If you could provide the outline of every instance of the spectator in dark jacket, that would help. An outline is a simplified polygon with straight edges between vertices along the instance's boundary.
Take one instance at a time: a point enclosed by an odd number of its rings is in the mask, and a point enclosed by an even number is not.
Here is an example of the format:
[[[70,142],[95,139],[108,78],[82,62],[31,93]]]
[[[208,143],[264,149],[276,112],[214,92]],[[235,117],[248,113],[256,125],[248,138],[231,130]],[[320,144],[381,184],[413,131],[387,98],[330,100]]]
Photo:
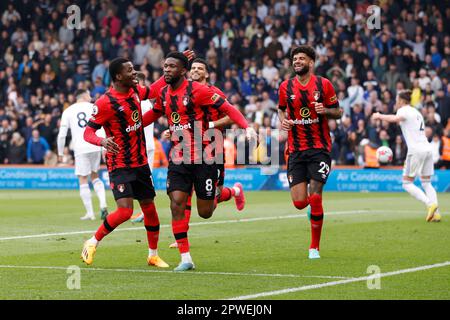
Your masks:
[[[8,152],[8,163],[11,164],[23,164],[27,162],[26,154],[27,150],[26,143],[25,145],[25,140],[18,132],[14,132],[12,136],[12,138],[10,142],[10,146]]]

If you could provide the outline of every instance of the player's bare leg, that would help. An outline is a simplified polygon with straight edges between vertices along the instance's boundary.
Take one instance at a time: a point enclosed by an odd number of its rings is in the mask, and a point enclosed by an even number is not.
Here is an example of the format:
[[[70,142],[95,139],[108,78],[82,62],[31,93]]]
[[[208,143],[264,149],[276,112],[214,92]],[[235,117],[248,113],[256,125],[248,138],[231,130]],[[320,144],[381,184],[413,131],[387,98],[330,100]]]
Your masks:
[[[301,182],[291,187],[290,191],[291,193],[291,197],[294,205],[297,209],[301,210],[305,208],[309,205],[308,192],[308,187],[306,182]]]
[[[99,243],[104,237],[110,233],[118,226],[129,219],[133,212],[133,198],[121,198],[116,201],[117,207],[116,211],[108,215],[105,219],[103,223],[92,237],[85,242],[82,252],[81,257],[85,263],[89,265],[92,264],[96,249]]]
[[[92,201],[91,192],[88,181],[88,177],[86,176],[78,176],[79,182],[79,186],[80,196],[86,210],[86,214],[82,217],[81,216],[81,220],[95,220],[95,215],[93,209]]]
[[[309,252],[309,258],[312,259],[320,258],[319,252],[320,250],[320,241],[323,222],[323,212],[322,197],[323,183],[315,180],[310,180],[310,192],[309,201],[311,208],[311,217],[310,221],[311,227],[311,242]]]
[[[91,175],[91,179],[93,187],[96,193],[99,200],[100,205],[100,215],[102,220],[104,220],[108,214],[107,207],[106,199],[105,188],[104,184],[100,178],[97,172],[92,172]]]
[[[176,240],[181,257],[181,261],[179,265],[173,271],[185,271],[190,270],[195,268],[194,264],[190,255],[189,249],[189,245],[187,233],[189,225],[187,219],[185,215],[185,210],[189,194],[185,192],[181,191],[173,191],[169,193],[169,197],[171,202],[170,205],[172,216],[172,228],[174,236]]]
[[[144,223],[147,234],[148,244],[149,248],[149,252],[147,260],[148,264],[158,267],[165,268],[170,266],[159,257],[157,248],[158,246],[159,234],[160,226],[158,214],[154,203],[152,199],[145,199],[139,201],[140,206],[142,211],[144,215]]]
[[[197,208],[199,216],[205,219],[209,219],[213,214],[215,207],[215,199],[209,200],[205,200],[197,198]]]

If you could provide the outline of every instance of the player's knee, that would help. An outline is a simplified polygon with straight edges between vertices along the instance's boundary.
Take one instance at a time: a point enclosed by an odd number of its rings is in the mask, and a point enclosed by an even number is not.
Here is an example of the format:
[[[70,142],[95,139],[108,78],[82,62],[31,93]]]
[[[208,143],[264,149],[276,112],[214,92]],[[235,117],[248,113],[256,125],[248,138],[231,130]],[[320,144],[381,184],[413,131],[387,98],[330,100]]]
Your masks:
[[[170,206],[172,214],[172,216],[182,216],[184,213],[183,207],[183,202],[181,201],[172,200]]]
[[[197,208],[197,209],[199,216],[205,219],[209,219],[213,214],[214,208],[214,206],[210,206],[212,207],[205,207]]]
[[[293,201],[294,206],[298,209],[301,210],[308,206],[309,203],[307,199],[303,200],[297,201]]]
[[[125,207],[119,207],[118,210],[119,211],[122,218],[122,220],[126,221],[126,220],[130,219],[133,213],[133,208]]]
[[[319,194],[314,193],[316,194],[310,194],[309,200],[311,207],[317,207],[322,206],[322,196]]]

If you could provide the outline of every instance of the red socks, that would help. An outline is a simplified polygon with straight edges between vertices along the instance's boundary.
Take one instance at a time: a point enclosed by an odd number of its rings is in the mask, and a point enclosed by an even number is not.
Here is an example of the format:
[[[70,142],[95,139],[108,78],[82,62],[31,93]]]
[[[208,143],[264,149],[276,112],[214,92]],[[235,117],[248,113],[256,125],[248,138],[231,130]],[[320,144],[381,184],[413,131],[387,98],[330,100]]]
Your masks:
[[[192,195],[189,195],[187,201],[184,213],[185,213],[185,217],[187,221],[187,223],[189,223],[191,215],[191,209]]]
[[[104,221],[104,223],[100,226],[95,234],[95,238],[100,242],[103,238],[103,237],[107,235],[111,232],[118,226],[129,219],[133,213],[133,209],[129,208],[124,208],[120,207],[112,213],[110,213]]]
[[[298,209],[301,210],[308,206],[309,204],[309,202],[307,198],[306,200],[300,201],[293,201],[294,206]]]
[[[142,212],[144,213],[144,223],[147,233],[148,244],[150,249],[156,250],[158,245],[160,225],[158,216],[155,205],[154,203],[150,203],[144,206],[141,205]]]
[[[310,249],[315,249],[319,250],[320,239],[323,222],[323,215],[322,198],[320,194],[314,194],[309,197],[309,202],[311,206],[311,221],[310,219],[311,227],[311,242]]]
[[[224,187],[222,190],[222,191],[219,198],[218,199],[218,203],[230,200],[231,198],[231,197],[235,196],[235,190],[232,188]]]
[[[174,236],[178,245],[178,247],[180,254],[184,253],[189,252],[189,243],[187,235],[187,233],[189,226],[186,217],[184,219],[180,220],[172,220],[172,228]]]

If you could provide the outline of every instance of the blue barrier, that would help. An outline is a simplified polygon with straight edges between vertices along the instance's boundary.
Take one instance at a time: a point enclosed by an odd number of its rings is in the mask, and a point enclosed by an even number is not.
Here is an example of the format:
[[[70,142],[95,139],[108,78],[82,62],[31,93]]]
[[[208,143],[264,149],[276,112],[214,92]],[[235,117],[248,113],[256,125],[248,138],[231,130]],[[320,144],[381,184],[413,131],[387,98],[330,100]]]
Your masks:
[[[333,169],[325,187],[325,191],[388,192],[398,192],[403,191],[401,185],[402,171],[398,169]],[[0,171],[0,189],[78,189],[78,181],[72,168],[17,167],[1,166]],[[239,169],[230,169],[226,170],[225,185],[232,185],[236,182],[241,182],[245,190],[289,190],[288,183],[285,170],[268,170],[271,168],[261,168],[252,167]],[[437,170],[433,176],[432,183],[438,192],[450,192],[450,170]],[[153,180],[157,190],[165,190],[166,186],[167,168],[155,168],[153,174]],[[108,172],[102,168],[99,173],[101,178],[108,187],[109,179]],[[415,181],[418,186],[420,181]]]

